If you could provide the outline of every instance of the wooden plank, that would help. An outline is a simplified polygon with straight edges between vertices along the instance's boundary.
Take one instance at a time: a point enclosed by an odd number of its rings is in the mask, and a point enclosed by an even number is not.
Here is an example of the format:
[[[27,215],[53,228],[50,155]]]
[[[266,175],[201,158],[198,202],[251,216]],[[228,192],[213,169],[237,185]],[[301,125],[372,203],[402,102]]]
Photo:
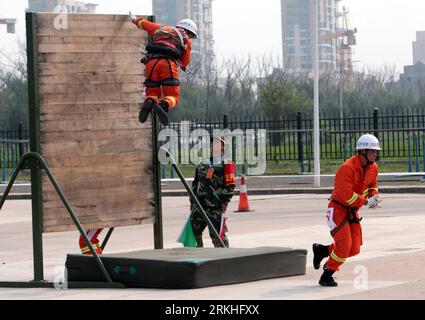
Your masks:
[[[141,124],[138,119],[116,119],[112,120],[106,120],[92,121],[88,120],[66,121],[44,121],[41,126],[41,132],[45,133],[49,132],[62,131],[71,132],[75,131],[94,130],[92,131],[101,130],[105,130],[109,128],[124,130],[129,129],[136,129],[141,127]]]
[[[98,229],[103,228],[105,229],[113,227],[124,227],[134,225],[139,225],[150,224],[154,222],[154,217],[150,216],[152,217],[130,220],[121,220],[105,221],[100,223],[88,222],[83,224],[84,227],[88,229]],[[44,232],[48,233],[55,232],[60,232],[77,231],[76,227],[70,220],[68,224],[64,224],[64,220],[57,220],[57,224],[52,224],[44,227]]]
[[[152,167],[143,163],[137,170],[132,169],[127,171],[123,169],[119,174],[113,175],[109,175],[105,172],[90,174],[86,173],[85,175],[79,172],[81,168],[74,168],[74,172],[70,173],[72,168],[68,168],[67,173],[66,173],[59,167],[52,169],[55,179],[63,184],[67,184],[62,188],[69,190],[75,187],[80,188],[85,188],[89,189],[109,187],[117,185],[122,186],[126,184],[132,185],[140,183],[150,185],[150,184],[145,181],[149,181],[152,171]],[[85,171],[88,172],[90,171],[88,167]],[[119,169],[119,164],[116,165]],[[47,179],[45,179],[46,183]]]
[[[108,229],[112,227],[122,227],[138,225],[143,225],[154,222],[154,216],[141,216],[128,219],[121,219],[119,220],[115,218],[106,219],[98,220],[94,217],[81,217],[79,220],[84,229]],[[58,219],[46,221],[45,232],[57,232],[78,231],[76,226],[75,226],[70,218],[61,217]],[[122,213],[123,217],[128,213]]]
[[[102,62],[100,58],[97,63],[88,63],[85,61],[79,61],[67,63],[39,63],[40,71],[43,71],[53,69],[60,70],[61,72],[66,71],[73,71],[74,74],[81,73],[85,74],[90,73],[94,75],[101,72],[106,72],[110,73],[116,70],[127,70],[132,67],[133,68],[144,69],[144,65],[141,64],[137,59],[135,60],[128,59],[128,60],[124,62],[120,61],[112,63],[106,62]],[[126,55],[123,55],[124,58]],[[89,68],[89,70],[86,69]],[[92,73],[95,72],[95,74]]]
[[[69,195],[76,199],[74,196],[76,190],[80,189],[89,192],[94,191],[98,191],[97,196],[99,198],[103,197],[100,192],[106,189],[116,188],[118,189],[127,187],[133,189],[134,186],[141,185],[145,185],[146,178],[134,177],[124,177],[121,179],[117,178],[113,178],[98,180],[78,179],[78,181],[62,181],[61,179],[57,179],[60,187],[65,196]],[[55,191],[48,180],[43,178],[43,186],[46,186],[45,191],[43,188],[43,194],[54,194]],[[150,192],[148,189],[144,192]],[[116,197],[121,195],[115,194]],[[151,186],[148,183],[147,186]]]
[[[39,44],[38,49],[40,53],[68,53],[93,52],[102,53],[107,52],[124,53],[138,53],[139,51],[138,43],[132,44],[126,44],[122,43],[118,44],[112,43],[99,44],[87,43],[83,43],[81,44]]]
[[[107,37],[101,36],[48,36],[42,36],[38,37],[38,43],[43,45],[50,44],[57,44],[70,45],[85,44],[104,45],[108,44],[117,45],[134,45],[138,46],[139,44],[146,43],[147,37],[144,33],[140,33],[140,37],[121,37],[111,36]]]
[[[106,64],[108,65],[120,63],[124,64],[130,62],[136,61],[140,61],[142,55],[140,52],[121,54],[123,53],[106,52],[101,55],[97,53],[91,52],[81,52],[77,53],[38,53],[38,63],[79,63],[83,62],[87,64]]]
[[[99,197],[99,191],[101,191],[103,196],[108,197],[115,197],[126,192],[130,192],[133,194],[137,194],[141,195],[145,194],[148,186],[144,187],[140,185],[136,186],[131,186],[133,187],[125,186],[104,188],[97,190],[85,190],[77,189],[68,191],[65,195],[68,201],[90,199],[94,199],[95,197]],[[53,190],[43,193],[43,201],[60,201],[60,199]]]
[[[41,113],[40,119],[42,122],[47,121],[56,121],[61,120],[66,121],[89,120],[97,121],[100,120],[126,119],[130,120],[138,117],[138,111],[137,107],[130,111],[126,110],[120,113],[112,111],[107,112],[101,111],[97,113],[91,112],[93,113]]]
[[[67,190],[66,197],[69,201],[77,199],[91,199],[99,196],[100,193],[104,197],[111,197],[130,192],[134,194],[142,195],[147,193],[147,190],[153,190],[153,181],[148,181],[143,184],[139,184],[130,186],[126,186],[128,185],[117,187],[118,186],[109,187],[98,189],[87,189],[79,188],[71,190]],[[43,192],[43,201],[60,201],[59,197],[56,193],[53,186],[47,183],[44,188],[46,192]],[[106,171],[102,173],[105,174]]]
[[[106,84],[108,83],[100,84],[91,84],[88,83],[84,84],[68,84],[70,85],[62,84],[44,85],[40,86],[39,92],[41,96],[45,94],[77,94],[86,93],[84,94],[92,93],[99,94],[110,93],[136,93],[140,92],[145,89],[143,83],[128,83]]]
[[[149,119],[145,124],[141,124],[141,127],[127,130],[116,130],[112,128],[103,130],[93,131],[84,130],[80,131],[71,132],[50,132],[50,133],[41,135],[41,144],[50,143],[66,142],[83,141],[87,141],[110,140],[119,137],[128,138],[135,137],[151,137],[151,127]]]
[[[86,210],[90,215],[90,212],[96,212],[96,214],[103,213],[108,213],[112,215],[116,212],[122,211],[135,212],[151,205],[150,203],[154,198],[154,193],[137,194],[128,189],[126,194],[106,197],[107,196],[98,196],[94,198],[76,199],[69,202],[72,208],[76,210]],[[63,208],[63,203],[60,201],[44,201],[43,206],[44,209],[56,209]],[[47,214],[44,217],[49,218]]]
[[[122,29],[94,28],[85,29],[79,28],[57,29],[48,26],[39,28],[37,36],[93,36],[116,37],[134,37],[138,38],[142,36],[147,38],[147,33],[135,27],[134,29],[130,28]]]
[[[111,221],[115,219],[123,220],[138,219],[144,219],[152,217],[153,210],[152,205],[146,201],[145,203],[138,201],[138,205],[129,205],[127,206],[125,202],[118,202],[113,204],[109,203],[108,206],[100,204],[92,204],[77,206],[70,204],[71,208],[82,223],[86,223],[90,221],[100,222],[105,221]],[[69,214],[63,205],[59,207],[47,208],[43,208],[43,211],[46,218],[46,225],[57,224],[61,220],[70,221],[67,223],[72,223],[71,217],[69,219]],[[132,207],[133,211],[130,210]]]
[[[141,176],[148,180],[150,178],[148,174],[144,173],[144,169],[150,169],[150,166],[147,166],[143,161],[136,163],[131,163],[127,166],[126,163],[118,164],[116,163],[111,166],[110,164],[101,164],[97,167],[86,167],[78,168],[78,171],[74,168],[55,168],[55,177],[59,180],[65,181],[68,179],[73,179],[73,178],[82,180],[86,179],[89,180],[99,180],[106,179],[110,176],[137,177]],[[152,185],[148,182],[143,183],[147,186],[151,186]]]
[[[146,178],[131,177],[126,177],[122,179],[112,178],[94,181],[81,179],[77,182],[73,181],[69,182],[58,179],[59,184],[66,197],[69,197],[76,200],[81,191],[88,194],[83,196],[82,199],[89,198],[94,198],[95,195],[99,198],[103,196],[102,191],[108,192],[111,190],[128,190],[125,192],[129,192],[128,189],[136,191],[138,186],[146,186],[146,187],[143,193],[154,192],[148,187],[152,187],[152,183],[146,183]],[[46,195],[46,199],[50,199],[56,193],[54,188],[49,181],[47,177],[43,177],[43,195]],[[115,193],[114,196],[119,196],[120,194]]]
[[[149,149],[150,145],[149,143],[150,137],[140,139],[135,137],[130,139],[125,138],[103,141],[93,141],[63,142],[59,143],[43,144],[42,149],[43,156],[47,157],[59,155],[61,156],[72,155],[77,155],[94,154],[99,155],[111,153],[111,151],[115,153],[127,153]]]
[[[98,75],[101,77],[108,74],[113,75],[140,75],[144,76],[145,73],[143,65],[137,61],[132,62],[134,63],[121,64],[109,65],[83,64],[85,63],[71,64],[58,64],[54,65],[50,64],[39,64],[39,73],[40,77],[49,76],[58,76],[71,74],[86,75]]]
[[[92,190],[96,188],[97,190],[115,186],[123,187],[127,184],[131,183],[132,186],[139,184],[154,187],[149,182],[151,179],[150,174],[143,174],[144,171],[153,171],[149,168],[141,166],[137,169],[126,170],[122,169],[120,174],[117,174],[113,177],[104,177],[109,173],[105,171],[100,173],[93,172],[84,174],[86,175],[71,173],[66,173],[62,170],[56,170],[55,178],[62,186],[63,192],[67,192],[71,191],[75,188],[82,188]],[[104,195],[99,195],[96,197],[100,198]],[[114,196],[126,196],[117,194]],[[78,171],[79,169],[74,170]],[[68,181],[72,180],[72,182]]]
[[[64,27],[68,28],[65,30],[80,29],[84,30],[91,29],[98,29],[103,28],[113,30],[134,30],[138,31],[143,32],[140,28],[139,30],[128,18],[125,20],[118,21],[104,20],[96,20],[84,19],[78,20],[68,19],[66,24],[64,23],[56,23],[59,28]],[[38,29],[51,28],[55,28],[55,20],[58,21],[60,20],[55,18],[56,19],[38,19]],[[64,30],[63,28],[59,30]]]
[[[88,213],[82,213],[78,208],[73,210],[83,227],[87,229],[96,226],[99,228],[112,227],[111,222],[118,221],[127,223],[125,226],[141,224],[143,220],[150,220],[154,218],[153,213],[153,209],[139,209],[134,212],[124,211],[126,210],[118,211],[114,215],[110,214],[109,215],[99,216],[95,213],[92,214]],[[50,218],[46,220],[45,226],[65,225],[72,226],[76,229],[66,209],[61,209],[54,208],[52,209],[46,209],[46,215],[50,217]],[[126,218],[127,214],[131,218]],[[131,222],[136,221],[135,224]]]
[[[130,93],[108,94],[100,95],[90,94],[71,95],[63,94],[46,94],[40,97],[40,102],[45,105],[54,104],[93,104],[106,103],[104,104],[119,103],[142,103],[144,100],[142,93]]]
[[[57,114],[62,115],[67,115],[71,116],[72,114],[95,116],[98,114],[111,113],[134,113],[140,109],[138,104],[115,103],[113,104],[87,104],[49,105],[45,105],[41,106],[40,114],[44,116],[48,115],[53,117]]]
[[[77,168],[90,166],[93,167],[97,166],[100,162],[113,163],[124,163],[144,161],[149,162],[147,161],[151,160],[153,155],[151,153],[141,152],[134,152],[122,154],[115,154],[93,155],[79,155],[78,157],[74,156],[64,156],[58,155],[50,157],[46,155],[45,159],[50,166],[55,170],[55,167],[73,167]],[[115,177],[118,179],[121,177]]]
[[[71,13],[67,13],[67,17],[68,21],[109,21],[126,22],[130,20],[127,14],[101,14],[77,13],[79,14]],[[38,21],[42,21],[44,22],[48,21],[52,22],[62,13],[52,12],[41,12],[37,14]],[[138,15],[138,17],[147,19],[150,17],[147,15]]]
[[[135,83],[144,84],[145,78],[142,74],[134,75],[127,75],[105,74],[101,75],[95,72],[90,74],[65,74],[53,76],[46,76],[40,77],[39,82],[40,86],[55,84],[59,85],[66,84],[72,85],[75,84],[85,85],[86,84],[110,84],[131,83]]]
[[[106,218],[102,217],[99,217],[95,215],[87,216],[76,214],[80,222],[85,229],[104,228],[126,226],[139,225],[148,223],[154,221],[154,216],[147,209],[138,211],[139,216],[133,217],[128,219],[122,217],[126,217],[126,215],[131,215],[131,213],[124,211],[119,213],[114,217],[110,217]],[[58,227],[65,226],[66,228],[60,230],[65,231],[77,231],[77,229],[73,222],[69,216],[68,212],[64,209],[59,210],[57,208],[58,215],[53,219],[46,220],[45,224],[45,228],[46,232],[58,232],[56,228],[52,231],[53,227]]]

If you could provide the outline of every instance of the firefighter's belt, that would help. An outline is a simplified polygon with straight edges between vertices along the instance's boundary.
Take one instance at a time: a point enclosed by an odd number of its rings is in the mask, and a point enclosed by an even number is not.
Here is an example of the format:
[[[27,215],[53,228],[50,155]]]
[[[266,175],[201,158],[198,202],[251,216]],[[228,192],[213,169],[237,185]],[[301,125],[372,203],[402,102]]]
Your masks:
[[[356,215],[358,208],[354,207],[345,206],[345,205],[337,201],[331,197],[329,200],[330,200],[336,204],[346,209],[346,215],[342,222],[330,232],[332,236],[333,236],[343,227],[348,220],[349,224],[358,223],[363,219],[361,218],[357,218]]]
[[[179,79],[172,78],[168,78],[160,81],[154,81],[150,79],[147,79],[144,83],[144,85],[148,88],[160,87],[161,85],[164,86],[179,86],[180,84],[180,83]]]

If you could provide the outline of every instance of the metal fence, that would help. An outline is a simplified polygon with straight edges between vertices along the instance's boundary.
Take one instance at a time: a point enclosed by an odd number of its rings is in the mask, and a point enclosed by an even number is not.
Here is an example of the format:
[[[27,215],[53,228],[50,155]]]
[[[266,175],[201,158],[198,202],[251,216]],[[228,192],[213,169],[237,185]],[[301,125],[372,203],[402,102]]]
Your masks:
[[[29,141],[29,130],[25,129],[20,124],[16,130],[12,131],[8,131],[0,130],[0,171],[2,182],[6,182],[8,173],[7,169],[13,170],[16,166],[20,159],[24,154],[30,150]]]
[[[418,166],[419,162],[425,162],[424,150],[425,146],[425,112],[382,114],[376,109],[369,113],[355,114],[342,118],[331,115],[321,115],[320,124],[320,156],[322,160],[344,160],[355,154],[356,141],[362,134],[371,133],[377,136],[381,143],[382,151],[380,155],[381,160],[408,160]],[[290,160],[295,160],[310,165],[313,158],[313,118],[306,118],[299,115],[294,119],[275,120],[243,117],[233,119],[227,116],[213,121],[198,121],[194,120],[189,122],[190,131],[201,128],[205,129],[211,133],[213,129],[223,129],[227,128],[233,131],[241,128],[244,132],[248,129],[266,129],[266,158],[268,162],[280,162]],[[171,123],[169,127],[174,130],[180,135],[182,123]]]
[[[355,114],[342,118],[332,115],[321,115],[320,124],[320,155],[322,160],[344,160],[351,156],[355,153],[355,145],[359,136],[365,133],[375,134],[380,140],[382,149],[379,157],[383,160],[408,160],[410,172],[415,165],[417,170],[420,164],[425,162],[425,112],[401,112],[389,114],[383,114],[376,109],[369,113]],[[189,133],[199,129],[204,129],[211,133],[215,129],[245,130],[252,129],[257,132],[260,128],[266,130],[266,158],[269,163],[277,163],[290,160],[297,161],[310,167],[313,157],[313,119],[304,117],[299,114],[295,119],[265,119],[241,116],[234,118],[224,116],[214,121],[193,120],[188,122]],[[25,129],[21,125],[14,131],[0,131],[0,168],[14,168],[21,156],[29,150],[29,130]],[[171,123],[168,128],[176,131],[181,144],[181,135],[182,123]]]

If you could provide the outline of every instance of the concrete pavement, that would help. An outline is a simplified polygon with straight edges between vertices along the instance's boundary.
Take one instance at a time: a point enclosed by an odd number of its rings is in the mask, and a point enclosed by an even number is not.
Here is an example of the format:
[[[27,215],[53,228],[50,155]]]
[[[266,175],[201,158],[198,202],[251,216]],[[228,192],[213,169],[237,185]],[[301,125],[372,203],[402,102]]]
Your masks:
[[[261,299],[270,300],[314,299],[425,299],[425,277],[423,270],[425,259],[425,213],[423,209],[425,195],[419,194],[382,195],[384,208],[374,210],[362,209],[364,245],[359,256],[350,259],[337,275],[338,288],[324,288],[317,285],[321,272],[312,268],[311,243],[316,242],[326,243],[332,241],[325,222],[326,195],[300,195],[250,196],[250,205],[255,213],[233,213],[239,203],[237,197],[230,203],[228,214],[230,245],[234,247],[278,246],[308,249],[307,274],[299,277],[264,280],[255,282],[190,290],[128,289],[121,290],[87,289],[82,290],[30,289],[0,289],[0,299],[109,299],[196,300],[200,299],[241,300]],[[22,280],[27,281],[32,279],[31,216],[29,200],[6,201],[5,207],[0,213],[0,281]],[[76,232],[44,234],[45,279],[50,281],[61,280],[66,253],[78,251]],[[153,233],[151,225],[116,229],[106,251],[111,253],[153,248]],[[175,241],[187,216],[189,208],[187,198],[163,198],[165,248],[170,248],[182,246]],[[204,237],[206,246],[212,246],[205,231]]]
[[[284,176],[250,176],[246,178],[247,187],[250,195],[265,195],[298,194],[302,193],[311,194],[331,194],[335,175],[323,175],[321,178],[321,187],[317,189],[314,185],[314,176],[292,175]],[[380,176],[379,181],[380,191],[388,193],[420,193],[425,194],[425,181],[422,181],[423,176],[416,173],[409,174],[403,173],[384,174]],[[183,185],[179,179],[162,179],[161,188],[163,197],[184,197],[188,196],[186,191]],[[31,199],[31,183],[21,183],[14,184],[8,199],[18,200]],[[0,184],[0,194],[1,196],[8,185]],[[240,186],[240,179],[238,176],[237,182],[236,195]],[[190,186],[193,179],[188,178],[187,181]]]

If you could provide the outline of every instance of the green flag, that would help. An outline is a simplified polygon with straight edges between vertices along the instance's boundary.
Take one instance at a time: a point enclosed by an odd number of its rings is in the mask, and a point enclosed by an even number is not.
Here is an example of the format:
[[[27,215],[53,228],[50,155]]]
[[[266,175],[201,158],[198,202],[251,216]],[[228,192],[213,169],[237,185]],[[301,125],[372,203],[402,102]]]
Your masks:
[[[182,231],[181,231],[180,235],[177,240],[177,242],[181,243],[186,247],[197,247],[197,242],[194,235],[191,222],[190,215],[184,226]]]

